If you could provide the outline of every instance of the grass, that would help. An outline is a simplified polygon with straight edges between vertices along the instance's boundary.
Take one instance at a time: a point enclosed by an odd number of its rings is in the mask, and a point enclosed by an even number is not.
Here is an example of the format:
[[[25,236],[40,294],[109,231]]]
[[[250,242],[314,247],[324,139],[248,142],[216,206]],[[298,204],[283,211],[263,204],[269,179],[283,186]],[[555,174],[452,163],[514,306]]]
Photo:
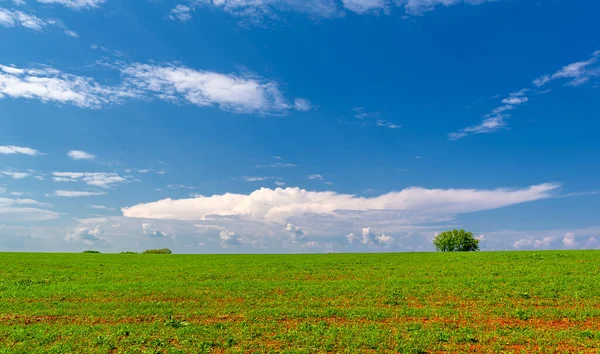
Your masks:
[[[261,255],[133,255],[111,254],[0,254],[0,353],[60,353],[75,352],[98,353],[281,352],[290,353],[343,352],[384,352],[425,353],[445,351],[460,352],[503,352],[507,353],[556,352],[600,353],[600,251],[488,252],[464,254],[407,253],[399,254]]]

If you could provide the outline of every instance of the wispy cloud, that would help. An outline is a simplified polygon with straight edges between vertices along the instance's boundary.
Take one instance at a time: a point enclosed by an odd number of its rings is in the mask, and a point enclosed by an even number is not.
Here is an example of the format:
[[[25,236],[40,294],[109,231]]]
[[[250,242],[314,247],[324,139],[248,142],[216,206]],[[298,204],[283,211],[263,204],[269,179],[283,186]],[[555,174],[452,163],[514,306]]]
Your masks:
[[[54,182],[83,182],[88,185],[106,188],[125,183],[130,181],[127,177],[122,177],[116,173],[96,172],[53,172],[52,174]]]
[[[269,168],[288,167],[286,168],[293,167],[297,167],[297,165],[296,164],[288,163],[273,163],[271,164],[259,164],[255,167],[258,169],[263,168]]]
[[[91,9],[100,7],[100,5],[104,4],[108,0],[36,0],[40,3],[47,4],[51,4],[62,5],[72,9],[78,10],[85,9]]]
[[[354,107],[352,110],[354,117],[360,120],[364,125],[373,124],[377,126],[393,129],[398,129],[402,127],[402,126],[391,122],[381,118],[381,112],[374,112],[366,110],[364,107]]]
[[[94,196],[105,195],[106,193],[107,192],[103,192],[81,191],[61,190],[57,190],[52,194],[48,194],[47,196],[68,197],[83,197]]]
[[[0,146],[0,154],[10,155],[15,154],[20,154],[32,156],[37,156],[42,155],[42,153],[35,149],[27,147],[23,147],[15,146],[9,145],[11,146]]]
[[[186,22],[192,19],[191,13],[194,9],[189,6],[181,4],[177,5],[170,11],[169,18],[173,20],[178,20],[182,22]]]
[[[0,175],[3,175],[8,176],[14,179],[22,179],[30,176],[32,174],[24,172],[6,171],[0,171]]]
[[[449,6],[461,4],[475,5],[496,0],[305,0],[301,1],[295,0],[190,0],[183,4],[177,5],[170,13],[179,12],[178,8],[184,7],[181,11],[185,14],[184,18],[186,22],[191,10],[203,6],[213,6],[242,19],[241,24],[263,24],[266,19],[276,19],[281,17],[281,13],[291,12],[305,14],[311,18],[326,19],[343,17],[348,12],[359,15],[378,14],[388,14],[395,8],[400,7],[406,15],[419,15],[432,10],[437,6]],[[171,19],[179,19],[176,15]]]
[[[0,98],[16,98],[35,99],[45,102],[52,102],[66,104],[72,104],[79,107],[90,108],[99,108],[108,104],[121,102],[123,97],[136,95],[130,91],[124,91],[114,88],[102,86],[90,78],[68,74],[47,66],[41,66],[24,69],[15,67],[0,65]]]
[[[278,177],[268,176],[243,176],[242,179],[247,182],[252,182],[263,181],[271,179],[278,179]]]
[[[18,199],[0,198],[0,221],[5,222],[16,222],[39,221],[58,219],[61,214],[49,210],[39,209],[39,207],[50,207],[50,204],[36,201],[31,199]]]
[[[174,64],[154,65],[135,63],[130,65],[120,64],[105,64],[105,66],[119,70],[124,80],[120,85],[111,86],[101,85],[92,78],[68,74],[51,67],[40,65],[35,68],[22,68],[0,65],[0,98],[16,98],[37,99],[43,102],[51,102],[74,105],[85,108],[99,108],[113,104],[122,104],[128,99],[139,99],[143,100],[158,99],[178,103],[187,103],[202,107],[211,106],[236,113],[271,115],[282,115],[294,110],[305,111],[311,107],[307,100],[301,99],[290,100],[284,97],[276,82],[250,75],[230,74],[198,70]]]
[[[469,126],[448,134],[448,139],[454,141],[472,134],[490,133],[506,129],[508,124],[507,121],[511,116],[511,112],[521,105],[526,103],[530,100],[526,95],[529,91],[534,91],[539,94],[548,93],[548,90],[540,91],[540,88],[548,84],[552,81],[560,79],[568,79],[567,86],[578,86],[587,82],[593,77],[600,76],[600,68],[594,67],[600,56],[600,51],[595,51],[591,58],[585,61],[573,63],[566,66],[551,75],[544,75],[532,81],[533,87],[529,88],[524,88],[519,91],[512,93],[501,101],[502,105],[498,106],[491,111],[483,116],[484,120],[477,125]]]
[[[299,104],[297,100],[291,103],[287,101],[276,82],[255,77],[198,70],[172,64],[162,66],[136,63],[123,68],[122,72],[127,84],[155,97],[174,102],[185,102],[199,106],[217,106],[221,109],[238,113],[281,114],[294,109],[305,110],[307,103]]]
[[[63,30],[65,34],[71,37],[78,37],[78,33],[67,29],[61,21],[53,19],[41,19],[34,14],[16,10],[12,10],[0,8],[0,26],[8,28],[19,27],[27,28],[38,32],[42,32],[49,27],[55,27]]]
[[[569,80],[566,85],[571,86],[579,86],[589,81],[593,77],[600,76],[600,68],[593,66],[597,64],[600,57],[600,50],[593,53],[591,58],[585,61],[577,62],[567,65],[551,75],[544,75],[534,80],[532,84],[538,88],[558,79],[565,79]]]

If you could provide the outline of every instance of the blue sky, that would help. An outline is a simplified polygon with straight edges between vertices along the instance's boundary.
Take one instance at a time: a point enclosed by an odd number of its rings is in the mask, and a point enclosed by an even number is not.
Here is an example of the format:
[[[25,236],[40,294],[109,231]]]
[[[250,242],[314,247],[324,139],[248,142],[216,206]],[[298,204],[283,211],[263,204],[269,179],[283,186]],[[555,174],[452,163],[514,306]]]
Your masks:
[[[0,251],[79,251],[90,248],[111,252],[167,246],[177,252],[208,253],[432,251],[431,240],[436,233],[455,226],[470,230],[481,239],[483,250],[600,248],[600,188],[598,184],[600,147],[594,132],[599,129],[600,95],[600,3],[592,1],[528,0],[467,1],[459,0],[265,0],[115,1],[111,0],[0,0]]]

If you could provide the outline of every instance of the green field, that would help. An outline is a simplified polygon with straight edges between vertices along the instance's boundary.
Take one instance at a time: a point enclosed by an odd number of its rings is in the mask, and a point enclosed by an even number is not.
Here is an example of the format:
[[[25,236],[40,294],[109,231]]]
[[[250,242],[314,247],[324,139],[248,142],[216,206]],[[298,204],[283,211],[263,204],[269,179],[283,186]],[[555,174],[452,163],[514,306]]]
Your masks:
[[[532,252],[349,254],[300,255],[149,255],[89,254],[0,254],[0,352],[100,353],[277,352],[300,353],[325,352],[391,352],[424,353],[447,351],[456,352],[600,352],[600,251],[552,251]]]

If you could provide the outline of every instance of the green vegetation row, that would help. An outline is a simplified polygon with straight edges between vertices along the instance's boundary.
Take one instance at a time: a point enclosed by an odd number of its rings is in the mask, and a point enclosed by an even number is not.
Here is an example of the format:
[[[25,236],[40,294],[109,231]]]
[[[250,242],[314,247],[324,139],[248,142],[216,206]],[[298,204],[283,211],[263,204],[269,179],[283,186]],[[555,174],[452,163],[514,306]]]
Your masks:
[[[548,252],[462,252],[371,254],[270,255],[171,255],[167,257],[124,257],[118,254],[102,254],[94,257],[84,254],[0,254],[0,353],[60,353],[75,352],[98,353],[175,353],[206,352],[245,353],[400,352],[404,353],[467,352],[530,353],[534,352],[597,353],[600,341],[600,251],[552,251]]]

